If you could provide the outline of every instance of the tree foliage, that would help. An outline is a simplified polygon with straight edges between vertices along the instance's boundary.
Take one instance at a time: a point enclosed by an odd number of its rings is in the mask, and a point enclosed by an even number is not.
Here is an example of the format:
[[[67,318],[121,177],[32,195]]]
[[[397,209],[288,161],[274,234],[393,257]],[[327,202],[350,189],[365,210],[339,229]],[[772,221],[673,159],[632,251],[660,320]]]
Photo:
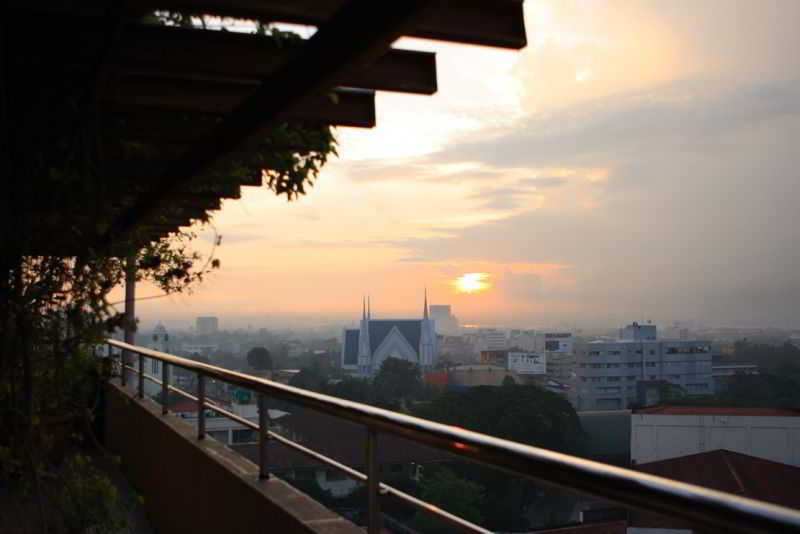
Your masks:
[[[422,388],[422,383],[420,369],[415,363],[394,357],[389,357],[384,360],[378,372],[372,380],[373,400],[376,404],[397,409],[402,409],[404,401],[411,398],[420,392]]]
[[[483,487],[476,483],[460,477],[448,468],[437,469],[432,475],[423,479],[421,483],[421,499],[464,519],[479,524],[484,520],[481,511],[485,500],[485,492]],[[445,523],[431,514],[421,509],[416,515],[412,524],[415,529],[426,534],[447,534],[452,532],[452,525]]]
[[[270,352],[266,348],[258,346],[260,347],[255,347],[249,350],[246,356],[247,361],[249,366],[258,370],[272,370],[272,361]]]
[[[529,385],[518,385],[511,387],[477,386],[464,391],[447,391],[429,403],[419,406],[414,413],[418,416],[503,438],[568,453],[577,453],[586,439],[574,408],[562,397],[537,386]]]

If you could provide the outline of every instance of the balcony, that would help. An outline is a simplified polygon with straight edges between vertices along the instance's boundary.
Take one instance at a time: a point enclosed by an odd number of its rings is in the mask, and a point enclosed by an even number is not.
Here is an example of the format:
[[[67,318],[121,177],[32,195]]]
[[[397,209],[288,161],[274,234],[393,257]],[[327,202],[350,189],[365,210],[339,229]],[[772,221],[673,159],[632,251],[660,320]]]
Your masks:
[[[670,516],[705,532],[800,532],[800,512],[794,510],[575,457],[301,389],[160,352],[111,340],[108,345],[121,353],[111,356],[118,364],[119,378],[108,384],[106,442],[121,457],[124,470],[133,485],[143,494],[148,516],[157,532],[251,532],[255,525],[266,525],[278,532],[363,532],[362,528],[322,506],[270,472],[270,443],[279,443],[367,486],[367,502],[366,531],[376,534],[389,519],[381,515],[381,501],[390,495],[448,522],[454,531],[489,533],[486,529],[381,482],[377,457],[382,438],[396,436],[519,476],[648,512]],[[271,430],[266,408],[271,399],[288,401],[364,427],[365,473],[315,451],[313,443],[301,445]],[[206,411],[213,411],[257,432],[260,441],[255,445],[257,464],[206,435]],[[259,423],[241,418],[205,397],[206,383],[212,379],[253,391],[258,395]],[[146,381],[159,385],[163,394],[174,392],[197,403],[197,425],[192,425],[144,395]],[[170,370],[178,367],[197,374],[197,396],[169,384]],[[143,372],[145,357],[161,361],[160,378]]]

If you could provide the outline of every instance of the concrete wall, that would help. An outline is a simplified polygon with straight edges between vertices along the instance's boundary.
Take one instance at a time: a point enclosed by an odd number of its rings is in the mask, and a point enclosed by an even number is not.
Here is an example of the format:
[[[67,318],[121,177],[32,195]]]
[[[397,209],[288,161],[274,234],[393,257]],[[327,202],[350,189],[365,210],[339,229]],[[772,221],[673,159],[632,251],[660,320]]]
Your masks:
[[[322,533],[363,534],[363,531],[281,480],[272,477],[267,481],[257,481],[257,466],[213,439],[196,440],[196,429],[178,417],[162,416],[160,406],[149,400],[139,400],[117,385],[109,384],[107,398],[105,443],[110,450],[121,457],[123,471],[131,483],[143,497],[149,520],[155,531],[164,534],[191,532],[248,533]]]
[[[632,414],[631,445],[631,458],[637,463],[651,462],[719,449],[723,449],[800,467],[800,417],[750,416]]]

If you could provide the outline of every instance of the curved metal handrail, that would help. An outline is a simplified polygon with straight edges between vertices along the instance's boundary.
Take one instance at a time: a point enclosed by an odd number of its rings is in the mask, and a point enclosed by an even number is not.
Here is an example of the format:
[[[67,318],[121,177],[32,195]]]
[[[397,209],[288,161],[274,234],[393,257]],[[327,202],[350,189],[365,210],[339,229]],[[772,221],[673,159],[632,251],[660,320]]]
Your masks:
[[[309,391],[261,378],[114,340],[107,340],[112,346],[158,360],[268,396],[299,404],[347,420],[365,425],[370,431],[391,433],[511,473],[637,508],[683,519],[701,526],[724,529],[728,532],[800,532],[800,511],[635,471],[580,458],[471,431],[364,404]]]

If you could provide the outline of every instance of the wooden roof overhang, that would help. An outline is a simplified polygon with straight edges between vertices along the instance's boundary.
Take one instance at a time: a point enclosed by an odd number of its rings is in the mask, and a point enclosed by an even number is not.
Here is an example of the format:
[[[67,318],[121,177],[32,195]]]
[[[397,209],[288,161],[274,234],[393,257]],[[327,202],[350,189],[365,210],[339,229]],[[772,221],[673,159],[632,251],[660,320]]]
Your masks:
[[[366,127],[375,126],[375,90],[431,95],[437,89],[435,55],[390,47],[402,35],[512,48],[526,45],[521,0],[395,1],[347,0],[199,0],[123,1],[108,9],[103,2],[10,1],[6,8],[2,30],[6,45],[2,71],[7,88],[6,135],[13,131],[10,155],[30,139],[46,139],[75,126],[83,111],[101,134],[100,159],[93,164],[103,194],[90,200],[72,186],[62,187],[54,176],[11,178],[12,202],[32,193],[36,200],[27,216],[40,238],[28,251],[37,254],[78,255],[93,247],[113,252],[116,243],[135,235],[140,242],[158,239],[219,207],[222,198],[239,198],[241,187],[262,185],[261,175],[231,178],[210,172],[222,159],[284,150],[301,152],[315,149],[315,140],[299,140],[289,146],[264,145],[270,131],[283,122]],[[280,44],[262,35],[141,24],[141,17],[158,9],[314,25],[319,29],[309,40]],[[157,147],[156,154],[129,148]]]

